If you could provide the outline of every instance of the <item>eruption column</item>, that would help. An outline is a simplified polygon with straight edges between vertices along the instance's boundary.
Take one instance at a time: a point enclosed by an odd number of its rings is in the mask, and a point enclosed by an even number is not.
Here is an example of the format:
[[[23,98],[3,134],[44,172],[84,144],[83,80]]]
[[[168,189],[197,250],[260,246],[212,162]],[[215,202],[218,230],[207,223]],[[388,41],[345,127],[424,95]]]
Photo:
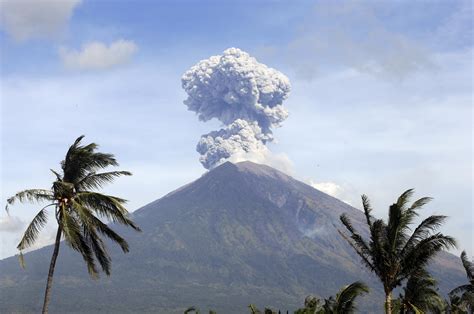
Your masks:
[[[237,156],[245,160],[245,155],[265,155],[269,152],[265,144],[273,140],[272,128],[277,127],[287,118],[288,113],[282,104],[289,94],[290,86],[288,78],[280,72],[260,63],[246,52],[236,48],[231,48],[224,51],[223,55],[213,56],[196,64],[182,76],[182,86],[188,95],[184,103],[190,111],[195,111],[201,121],[206,121],[215,118],[222,122],[224,126],[221,130],[211,132],[202,136],[197,146],[197,150],[201,155],[200,160],[205,168],[211,169],[227,160]]]

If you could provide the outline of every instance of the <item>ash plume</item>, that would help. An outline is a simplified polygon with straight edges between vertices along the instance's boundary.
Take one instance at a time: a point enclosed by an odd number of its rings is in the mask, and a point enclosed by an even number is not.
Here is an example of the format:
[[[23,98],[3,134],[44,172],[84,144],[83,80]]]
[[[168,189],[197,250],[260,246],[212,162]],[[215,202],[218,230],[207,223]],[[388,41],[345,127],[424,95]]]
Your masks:
[[[289,114],[282,104],[290,92],[290,83],[287,77],[278,71],[258,62],[246,52],[236,48],[229,48],[224,53],[199,62],[188,70],[182,77],[182,86],[188,96],[184,103],[190,111],[194,111],[202,122],[215,118],[222,122],[224,127],[217,131],[213,131],[202,136],[197,146],[197,150],[201,155],[200,160],[205,169],[211,169],[229,159],[245,159],[246,155],[255,157],[261,161],[270,153],[265,144],[273,140],[272,128],[279,127]]]

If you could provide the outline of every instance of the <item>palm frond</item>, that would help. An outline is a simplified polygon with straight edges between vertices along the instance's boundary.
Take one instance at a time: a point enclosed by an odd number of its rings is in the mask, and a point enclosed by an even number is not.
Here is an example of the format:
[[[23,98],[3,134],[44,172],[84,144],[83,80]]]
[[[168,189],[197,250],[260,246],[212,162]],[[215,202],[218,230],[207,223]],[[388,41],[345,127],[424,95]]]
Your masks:
[[[92,226],[88,226],[84,225],[84,231],[83,229],[84,237],[86,242],[89,246],[94,254],[95,257],[101,266],[102,270],[106,273],[107,276],[110,276],[111,263],[111,259],[102,240],[99,238],[96,232]]]
[[[16,248],[21,251],[29,247],[34,244],[37,239],[38,235],[42,228],[46,225],[47,221],[47,207],[55,204],[50,204],[41,209],[35,216],[28,226],[22,237],[22,238]]]
[[[351,245],[359,256],[360,256],[367,267],[372,270],[376,270],[374,266],[370,261],[371,253],[369,246],[362,237],[362,236],[355,231],[349,218],[344,214],[340,215],[340,219],[343,224],[350,233],[349,237],[339,230],[338,231],[341,236]]]
[[[424,197],[415,201],[408,209],[409,210],[415,210],[420,209],[434,199],[431,197]]]
[[[13,196],[7,199],[7,204],[4,210],[9,211],[9,206],[14,205],[17,201],[21,203],[26,202],[37,203],[49,201],[53,201],[53,195],[50,190],[42,189],[28,189],[17,193]]]
[[[447,217],[442,215],[432,215],[422,221],[415,229],[410,237],[407,241],[401,253],[403,255],[410,250],[422,240],[430,236],[434,232],[439,229]]]
[[[443,250],[457,247],[456,246],[456,240],[450,236],[446,236],[440,233],[435,234],[421,240],[401,257],[401,261],[403,268],[402,277],[407,278],[413,273],[426,266],[429,261],[438,253]]]
[[[424,269],[421,269],[411,275],[408,280],[404,289],[404,294],[400,296],[404,305],[409,308],[423,312],[431,312],[436,313],[442,310],[444,302],[438,292],[436,280]]]
[[[188,314],[193,312],[197,314],[199,314],[199,312],[196,307],[192,306],[188,308],[184,311],[184,314]]]
[[[396,204],[400,209],[401,210],[405,210],[407,204],[413,195],[414,193],[414,189],[409,189],[407,190],[401,194],[397,200]]]
[[[88,244],[85,240],[83,235],[81,231],[81,225],[66,209],[62,208],[60,218],[61,216],[61,224],[67,244],[73,249],[79,252],[82,256],[87,266],[89,273],[93,278],[97,278],[98,273],[96,267],[92,251]]]
[[[99,147],[94,142],[84,146],[79,145],[83,137],[81,135],[69,149],[64,160],[60,163],[64,173],[64,181],[76,183],[83,178],[90,172],[95,172],[100,169],[103,169],[109,166],[119,166],[113,154],[94,152]]]
[[[461,294],[462,294],[472,289],[472,286],[469,284],[464,284],[466,285],[462,285],[455,288],[449,292],[450,295]]]
[[[351,238],[347,237],[344,233],[339,230],[338,231],[339,233],[348,243],[356,252],[361,258],[365,266],[371,270],[372,271],[377,272],[377,270],[376,268],[370,260],[370,256],[372,255],[366,255],[366,253],[364,252],[357,246],[351,240]]]
[[[347,286],[340,290],[336,297],[336,306],[335,313],[352,313],[356,310],[355,303],[355,299],[359,296],[370,291],[367,285],[361,282],[357,281]]]
[[[111,240],[117,243],[121,248],[124,253],[128,253],[129,249],[128,243],[120,236],[98,218],[94,216],[88,208],[73,200],[72,205],[77,211],[81,218],[84,224],[88,225],[107,237]]]
[[[413,223],[414,219],[418,216],[418,214],[417,210],[421,209],[424,205],[428,204],[432,199],[431,197],[424,197],[419,199],[412,203],[412,205],[407,209],[403,211],[403,215],[402,230],[405,231],[409,229],[409,225]]]
[[[362,200],[364,212],[366,219],[367,223],[370,229],[372,223],[371,221],[372,215],[371,217],[372,208],[370,202],[370,201],[367,195],[362,195]]]
[[[464,268],[466,272],[467,276],[470,281],[474,280],[474,263],[468,260],[467,254],[464,250],[461,254],[461,260]]]
[[[80,181],[75,185],[81,190],[97,189],[104,186],[105,184],[110,183],[116,178],[122,176],[131,176],[133,173],[126,171],[110,171],[112,172],[96,173],[91,173],[86,176]]]
[[[127,210],[123,205],[126,201],[126,200],[112,196],[102,194],[93,192],[81,192],[76,195],[75,200],[79,203],[87,207],[91,210],[95,212],[99,215],[107,218],[114,222],[117,222],[122,224],[127,225],[138,231],[141,229],[132,221],[128,217],[129,214]]]

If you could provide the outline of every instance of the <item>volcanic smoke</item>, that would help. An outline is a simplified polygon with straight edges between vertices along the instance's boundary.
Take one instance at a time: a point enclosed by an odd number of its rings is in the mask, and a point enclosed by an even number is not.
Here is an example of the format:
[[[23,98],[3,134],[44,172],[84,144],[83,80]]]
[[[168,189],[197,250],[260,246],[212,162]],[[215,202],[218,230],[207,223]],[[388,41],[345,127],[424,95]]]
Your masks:
[[[200,161],[206,169],[211,169],[230,159],[254,159],[263,160],[270,152],[265,144],[273,140],[272,128],[279,127],[288,116],[288,112],[282,105],[283,101],[287,98],[291,88],[289,80],[284,74],[259,62],[247,53],[237,48],[229,48],[221,54],[199,62],[188,70],[182,77],[182,86],[188,96],[184,103],[190,111],[195,111],[201,121],[207,121],[215,118],[222,122],[224,127],[219,130],[202,135],[196,150],[201,154]]]

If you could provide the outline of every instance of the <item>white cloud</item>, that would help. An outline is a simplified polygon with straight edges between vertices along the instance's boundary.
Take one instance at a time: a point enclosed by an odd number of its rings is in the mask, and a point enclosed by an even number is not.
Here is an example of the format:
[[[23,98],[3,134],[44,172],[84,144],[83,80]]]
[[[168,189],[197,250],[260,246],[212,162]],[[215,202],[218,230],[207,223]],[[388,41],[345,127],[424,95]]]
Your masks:
[[[336,198],[352,206],[356,206],[357,203],[355,197],[354,199],[355,194],[348,191],[348,188],[345,188],[338,184],[334,182],[316,182],[312,180],[309,180],[309,185],[316,189],[320,191]]]
[[[132,41],[120,39],[108,45],[101,42],[90,42],[84,45],[80,51],[70,49],[63,47],[60,48],[59,53],[63,63],[67,67],[73,69],[104,69],[113,67],[128,62],[133,54],[137,51],[138,48],[136,44]]]
[[[330,195],[334,197],[338,197],[341,193],[343,188],[339,185],[335,183],[331,182],[322,182],[318,183],[311,180],[310,181],[310,185],[316,189]]]
[[[0,217],[0,231],[3,232],[7,232],[16,233],[20,231],[24,226],[25,224],[19,217],[7,215],[8,216]]]
[[[74,9],[82,0],[35,0],[2,0],[0,3],[0,23],[3,29],[12,37],[18,41],[24,41],[31,38],[50,37],[56,35],[62,31],[71,17]]]

